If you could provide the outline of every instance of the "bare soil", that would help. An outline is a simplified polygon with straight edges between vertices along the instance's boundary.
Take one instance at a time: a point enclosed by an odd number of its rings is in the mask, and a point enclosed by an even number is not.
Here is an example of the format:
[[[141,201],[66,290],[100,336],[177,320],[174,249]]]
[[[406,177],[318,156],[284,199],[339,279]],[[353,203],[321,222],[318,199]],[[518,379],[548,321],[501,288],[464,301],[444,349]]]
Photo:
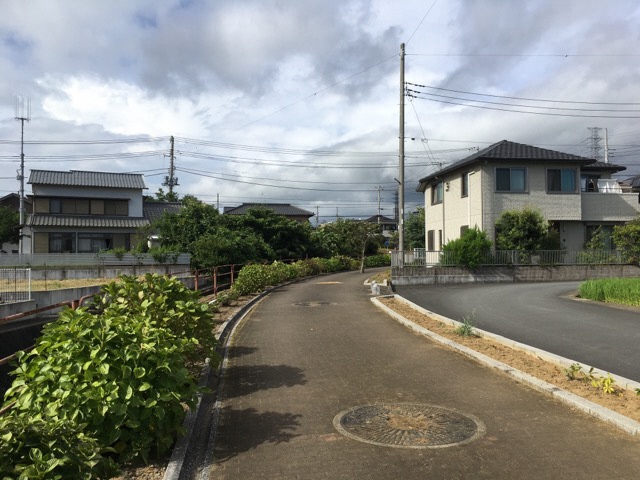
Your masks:
[[[486,338],[470,336],[463,336],[455,332],[455,328],[429,316],[416,311],[409,306],[392,298],[380,298],[382,303],[407,319],[443,337],[447,338],[535,377],[637,421],[640,421],[640,397],[635,392],[616,388],[613,393],[604,393],[602,388],[594,387],[591,383],[582,373],[578,373],[575,380],[568,379],[564,368],[528,353],[517,350]]]

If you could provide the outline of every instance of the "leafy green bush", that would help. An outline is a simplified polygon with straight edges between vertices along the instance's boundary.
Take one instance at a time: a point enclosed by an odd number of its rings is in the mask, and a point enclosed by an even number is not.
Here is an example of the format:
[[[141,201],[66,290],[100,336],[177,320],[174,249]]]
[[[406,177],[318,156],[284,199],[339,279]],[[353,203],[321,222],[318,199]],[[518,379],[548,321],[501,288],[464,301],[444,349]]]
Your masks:
[[[175,432],[180,430],[184,414],[182,403],[193,406],[196,385],[184,365],[184,355],[192,341],[176,337],[169,329],[158,327],[152,320],[137,312],[131,315],[117,315],[111,310],[101,315],[94,315],[83,308],[63,311],[56,322],[46,325],[34,350],[21,356],[14,381],[5,396],[6,402],[17,401],[11,410],[16,416],[33,417],[41,416],[47,421],[63,420],[84,425],[83,432],[97,439],[100,445],[113,447],[123,461],[140,455],[146,459],[153,446],[159,455],[173,444]]]
[[[121,315],[125,316],[140,313],[159,326],[169,328],[177,337],[194,340],[187,355],[192,358],[196,353],[195,345],[199,345],[212,360],[216,358],[215,349],[216,343],[213,331],[215,327],[213,313],[207,304],[198,301],[200,294],[189,289],[176,278],[155,274],[146,274],[143,282],[132,276],[122,276],[119,282],[112,282],[101,289],[102,296],[96,296],[94,300],[95,304],[102,313],[112,315]]]
[[[2,442],[0,449],[0,478],[7,479],[33,480],[68,479],[111,479],[117,472],[117,466],[112,459],[103,455],[102,449],[96,439],[86,435],[81,428],[68,421],[57,420],[45,421],[40,416],[32,417],[10,413],[0,418],[0,438]]]
[[[387,267],[391,265],[391,256],[388,254],[380,254],[369,256],[365,258],[365,266],[368,268],[383,267]]]
[[[487,254],[490,252],[491,242],[487,237],[486,232],[485,232],[476,227],[466,230],[460,238],[450,241],[442,247],[444,253],[445,263],[448,265],[457,265],[471,268],[475,268],[482,263]]]
[[[267,271],[264,265],[253,264],[244,266],[240,271],[237,278],[234,283],[232,289],[241,295],[246,295],[261,292],[268,284],[268,278]]]
[[[179,253],[169,248],[161,246],[162,247],[154,247],[150,248],[148,252],[157,263],[162,264],[173,264],[177,263]]]

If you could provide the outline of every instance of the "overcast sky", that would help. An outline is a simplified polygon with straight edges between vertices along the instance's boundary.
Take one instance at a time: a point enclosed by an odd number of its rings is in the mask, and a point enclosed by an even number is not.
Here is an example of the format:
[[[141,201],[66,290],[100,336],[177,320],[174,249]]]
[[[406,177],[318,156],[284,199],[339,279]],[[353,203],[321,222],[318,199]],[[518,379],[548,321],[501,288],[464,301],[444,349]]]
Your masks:
[[[0,21],[0,195],[19,191],[16,173],[20,165],[20,122],[16,120],[16,94],[31,98],[31,121],[25,124],[25,177],[31,169],[143,172],[150,196],[157,191],[169,170],[170,136],[175,136],[176,191],[224,207],[249,202],[285,202],[319,213],[321,223],[342,216],[362,218],[377,214],[379,189],[383,214],[393,217],[398,165],[400,43],[406,43],[406,81],[413,97],[406,97],[405,115],[407,212],[422,202],[415,190],[420,178],[440,167],[503,139],[592,157],[590,127],[598,127],[601,138],[608,132],[611,162],[628,166],[625,177],[640,173],[640,3],[635,0],[592,1],[588,0],[214,0],[29,0],[3,0]]]

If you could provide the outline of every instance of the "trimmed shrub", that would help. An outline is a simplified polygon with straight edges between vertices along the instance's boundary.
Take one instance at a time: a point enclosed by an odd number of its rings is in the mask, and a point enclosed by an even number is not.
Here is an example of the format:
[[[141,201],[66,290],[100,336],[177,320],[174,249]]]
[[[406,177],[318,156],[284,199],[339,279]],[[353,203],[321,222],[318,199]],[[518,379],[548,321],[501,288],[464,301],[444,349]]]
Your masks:
[[[365,257],[365,267],[369,268],[382,267],[389,267],[391,264],[391,256],[388,254],[380,254],[376,255]]]

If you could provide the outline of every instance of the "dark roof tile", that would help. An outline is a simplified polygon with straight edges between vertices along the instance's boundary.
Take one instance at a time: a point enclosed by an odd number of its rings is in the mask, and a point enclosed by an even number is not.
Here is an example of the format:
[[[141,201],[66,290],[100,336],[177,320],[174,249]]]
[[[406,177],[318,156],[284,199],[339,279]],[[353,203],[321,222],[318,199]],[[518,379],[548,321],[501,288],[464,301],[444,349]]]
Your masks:
[[[60,171],[36,170],[31,170],[28,182],[29,184],[89,187],[119,188],[134,189],[146,189],[143,174],[137,174],[81,171],[70,171],[66,172]]]

